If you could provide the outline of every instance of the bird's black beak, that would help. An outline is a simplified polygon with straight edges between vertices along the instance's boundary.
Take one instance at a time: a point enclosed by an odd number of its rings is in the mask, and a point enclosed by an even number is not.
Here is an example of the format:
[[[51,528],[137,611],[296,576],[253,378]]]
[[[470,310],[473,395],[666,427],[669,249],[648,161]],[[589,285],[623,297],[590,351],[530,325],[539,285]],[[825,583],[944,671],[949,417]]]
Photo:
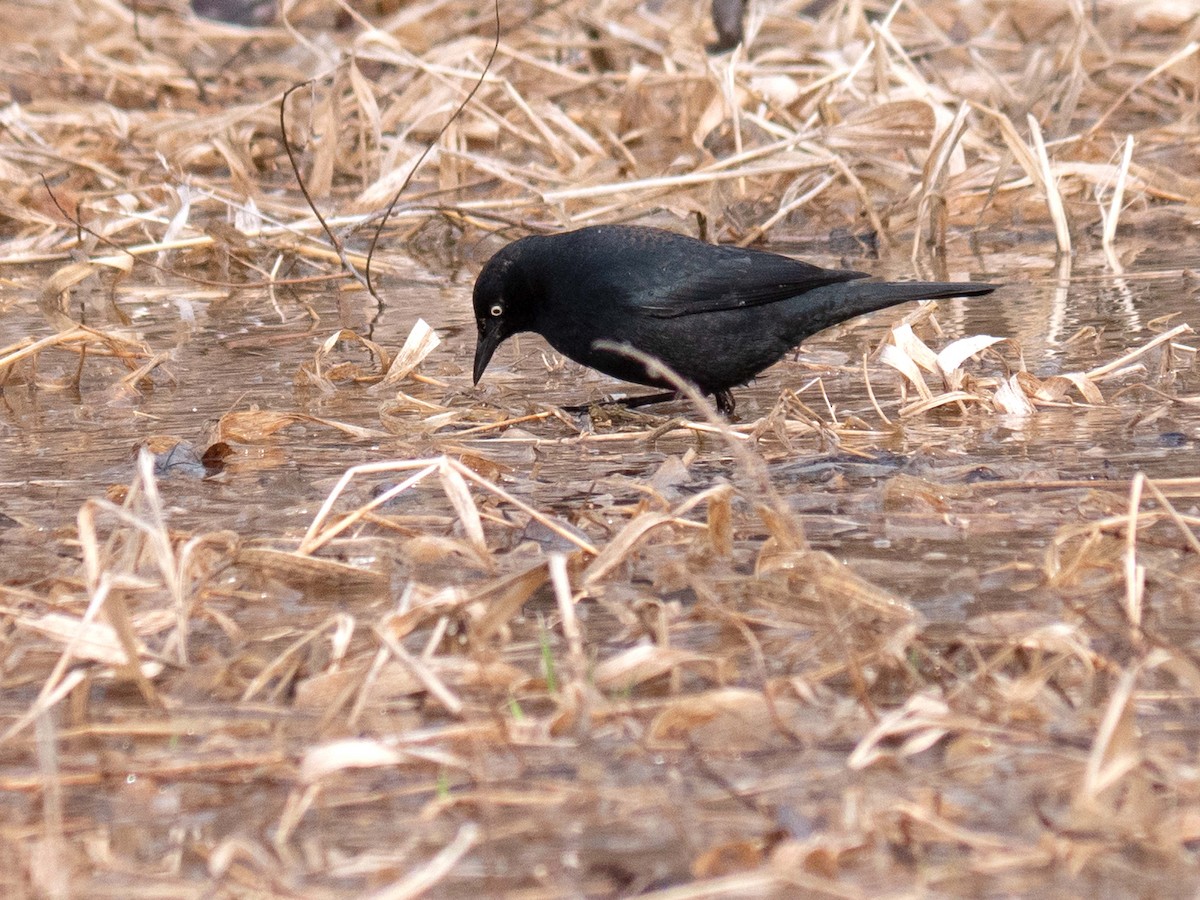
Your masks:
[[[499,321],[488,320],[479,326],[476,351],[474,359],[473,376],[474,383],[477,385],[496,349],[504,339],[505,335]]]

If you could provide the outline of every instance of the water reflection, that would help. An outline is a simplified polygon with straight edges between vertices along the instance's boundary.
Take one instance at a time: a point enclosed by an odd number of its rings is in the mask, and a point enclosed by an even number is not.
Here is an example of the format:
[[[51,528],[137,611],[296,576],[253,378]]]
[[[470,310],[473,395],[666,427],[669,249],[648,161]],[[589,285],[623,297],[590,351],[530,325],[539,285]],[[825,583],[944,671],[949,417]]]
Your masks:
[[[560,511],[608,497],[631,502],[644,494],[640,487],[669,458],[694,453],[687,476],[670,490],[693,489],[734,474],[720,441],[686,433],[669,434],[654,443],[579,439],[593,423],[545,416],[515,428],[455,438],[454,433],[490,404],[513,416],[596,399],[608,394],[638,391],[556,357],[538,338],[526,335],[503,350],[479,392],[468,385],[473,334],[467,278],[454,285],[412,266],[385,280],[382,312],[364,293],[321,289],[272,297],[250,290],[226,294],[188,289],[188,316],[181,316],[177,300],[183,286],[120,284],[115,298],[131,323],[124,328],[152,348],[169,350],[170,359],[135,390],[117,382],[126,370],[114,359],[46,353],[36,369],[11,371],[2,389],[0,479],[10,489],[9,512],[62,522],[80,501],[130,477],[134,448],[151,435],[171,435],[202,447],[225,412],[255,408],[303,413],[379,430],[388,398],[367,387],[343,384],[330,394],[297,383],[296,375],[334,328],[351,327],[395,352],[418,316],[429,321],[445,340],[421,370],[433,381],[405,384],[404,390],[418,405],[385,421],[395,436],[371,441],[351,438],[315,424],[297,424],[250,448],[214,484],[171,487],[194,528],[218,528],[230,520],[267,532],[293,529],[309,515],[331,479],[359,461],[435,453],[465,447],[510,468],[513,493]],[[860,419],[879,430],[855,449],[869,454],[862,464],[839,463],[825,436],[796,437],[789,448],[763,447],[781,484],[795,494],[836,491],[840,508],[863,516],[875,486],[894,468],[936,480],[947,466],[955,482],[984,467],[1005,479],[1122,479],[1139,470],[1163,477],[1183,471],[1196,429],[1191,407],[1173,407],[1148,420],[1138,400],[1101,409],[1040,410],[1036,416],[1010,420],[985,411],[932,413],[898,430],[882,426],[866,395],[859,370],[861,353],[878,343],[895,316],[877,315],[819,335],[742,391],[739,409],[748,420],[772,410],[782,389],[820,383],[803,397],[815,412]],[[1167,259],[1148,254],[1115,278],[1098,254],[1055,271],[1043,255],[1000,248],[949,274],[1002,273],[1004,291],[980,301],[949,300],[938,308],[943,342],[969,333],[1012,336],[1028,368],[1039,376],[1087,369],[1150,337],[1145,324],[1188,309],[1180,285],[1187,265],[1200,265],[1200,253],[1184,249]],[[48,331],[32,297],[12,304],[0,322],[0,342]],[[1178,393],[1194,393],[1192,356],[1176,353],[1173,369],[1140,376]],[[428,407],[448,409],[448,428],[431,428]],[[650,410],[665,417],[691,412],[683,402]],[[874,267],[893,278],[904,266],[891,262]],[[846,261],[807,254],[816,262],[832,266]],[[938,447],[943,460],[925,459],[926,447]],[[895,388],[880,383],[878,391],[894,400]]]

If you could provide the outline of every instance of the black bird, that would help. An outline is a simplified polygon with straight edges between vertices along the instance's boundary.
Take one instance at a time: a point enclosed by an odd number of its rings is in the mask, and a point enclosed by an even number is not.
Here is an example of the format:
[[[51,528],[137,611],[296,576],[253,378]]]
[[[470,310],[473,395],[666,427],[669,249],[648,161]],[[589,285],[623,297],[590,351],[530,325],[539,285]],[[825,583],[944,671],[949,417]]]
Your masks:
[[[473,301],[478,330],[473,376],[477,384],[499,344],[517,332],[536,332],[567,357],[618,379],[668,388],[670,384],[649,374],[642,364],[600,344],[627,345],[656,358],[704,392],[715,395],[719,411],[731,415],[735,404],[729,389],[747,382],[814,333],[857,316],[911,300],[983,295],[995,289],[984,283],[868,282],[864,272],[823,268],[766,251],[710,244],[651,226],[601,225],[549,236],[527,236],[502,248],[484,266],[474,286]]]
[[[711,7],[712,20],[719,39],[706,47],[707,51],[714,54],[731,50],[744,40],[743,21],[745,5],[744,0],[713,0]]]

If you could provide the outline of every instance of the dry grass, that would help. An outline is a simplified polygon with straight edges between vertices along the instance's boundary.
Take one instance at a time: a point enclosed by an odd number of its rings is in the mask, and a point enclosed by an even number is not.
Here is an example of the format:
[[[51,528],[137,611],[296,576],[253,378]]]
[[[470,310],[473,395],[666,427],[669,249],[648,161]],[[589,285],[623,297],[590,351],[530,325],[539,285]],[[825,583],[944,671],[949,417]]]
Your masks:
[[[290,2],[286,24],[248,31],[109,1],[3,7],[5,101],[0,116],[0,383],[5,388],[0,473],[8,497],[0,521],[0,886],[6,896],[658,896],[1195,893],[1200,830],[1196,745],[1200,478],[1130,475],[1098,480],[1040,462],[1114,420],[1130,435],[1158,420],[1194,424],[1196,351],[1186,315],[1111,344],[1065,327],[1072,258],[1093,246],[1114,307],[1141,326],[1138,279],[1177,279],[1191,309],[1194,274],[1139,269],[1128,252],[1139,232],[1194,228],[1200,196],[1200,10],[1195,4],[947,2],[753,5],[746,48],[713,58],[702,4],[563,3],[502,8],[503,37],[472,104],[440,131],[477,79],[494,40],[488,10],[453,0],[404,5]],[[981,258],[1052,282],[1045,335],[1078,364],[1037,375],[1024,333],[946,337],[934,305],[913,310],[864,356],[815,362],[752,421],[731,426],[711,416],[606,421],[598,407],[583,424],[527,389],[468,394],[462,337],[444,342],[414,314],[394,347],[317,290],[355,300],[375,219],[432,140],[371,264],[393,309],[417,289],[415,257],[442,283],[509,236],[603,221],[647,221],[738,242],[845,234],[930,276],[966,267],[967,240],[994,248]],[[287,372],[297,409],[243,405],[236,376],[210,372],[225,414],[203,423],[183,395],[164,413],[155,396],[183,390],[182,344],[265,349],[261,360],[300,338],[316,348]],[[82,505],[48,493],[40,458],[62,459],[61,484],[88,477],[89,417],[130,408],[146,418],[126,485],[86,484]],[[284,114],[305,184],[347,250],[339,255],[295,188],[278,122],[283,92],[307,80]],[[967,431],[1014,434],[991,456],[961,450]],[[214,333],[230,319],[265,334],[177,335],[202,311]],[[37,423],[76,397],[78,439]],[[797,471],[818,449],[834,474],[820,483]],[[881,450],[894,448],[931,466],[901,473]],[[917,560],[875,551],[890,543],[937,551]],[[919,600],[966,593],[952,616]],[[912,590],[911,569],[946,589]]]

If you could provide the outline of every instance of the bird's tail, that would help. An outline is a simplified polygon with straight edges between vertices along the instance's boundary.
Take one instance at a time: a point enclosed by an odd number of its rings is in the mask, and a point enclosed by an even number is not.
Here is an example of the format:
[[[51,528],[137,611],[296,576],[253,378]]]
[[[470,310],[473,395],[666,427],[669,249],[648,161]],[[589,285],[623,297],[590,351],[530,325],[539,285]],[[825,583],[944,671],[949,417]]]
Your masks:
[[[994,292],[995,285],[967,282],[875,282],[858,280],[825,286],[808,292],[802,297],[806,303],[804,322],[804,333],[796,337],[797,342],[828,327],[868,313],[909,301],[979,296]]]

